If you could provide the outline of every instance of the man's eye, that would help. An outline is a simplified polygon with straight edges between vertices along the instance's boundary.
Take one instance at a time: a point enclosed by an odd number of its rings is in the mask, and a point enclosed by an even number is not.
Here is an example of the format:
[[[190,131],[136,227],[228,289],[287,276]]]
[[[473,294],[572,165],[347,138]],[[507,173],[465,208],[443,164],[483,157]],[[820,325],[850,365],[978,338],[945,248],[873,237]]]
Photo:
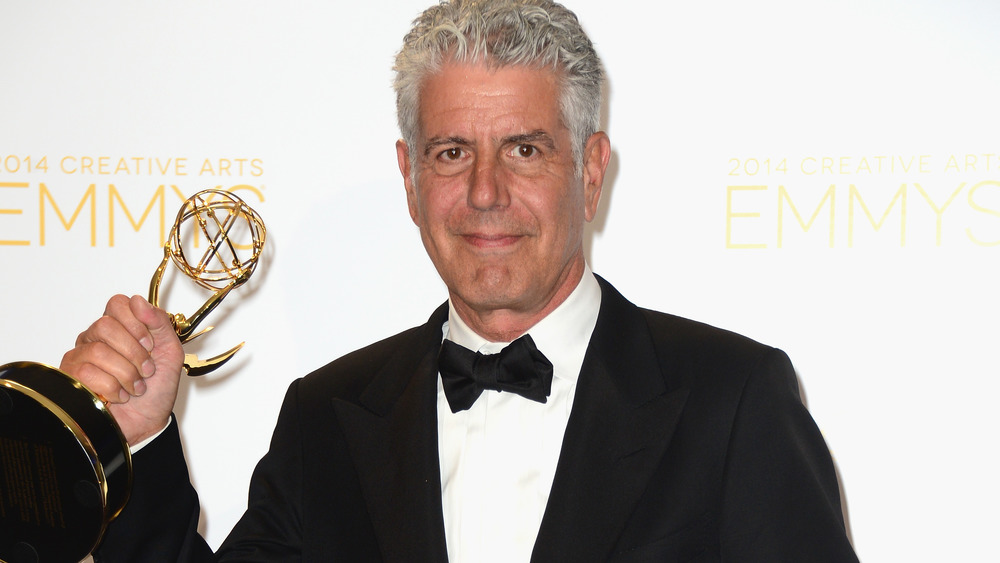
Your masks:
[[[458,148],[449,148],[442,152],[440,156],[446,160],[457,160],[461,158],[463,154],[462,149]]]
[[[536,155],[537,151],[536,147],[529,145],[518,145],[515,149],[515,155],[524,158],[529,158]]]

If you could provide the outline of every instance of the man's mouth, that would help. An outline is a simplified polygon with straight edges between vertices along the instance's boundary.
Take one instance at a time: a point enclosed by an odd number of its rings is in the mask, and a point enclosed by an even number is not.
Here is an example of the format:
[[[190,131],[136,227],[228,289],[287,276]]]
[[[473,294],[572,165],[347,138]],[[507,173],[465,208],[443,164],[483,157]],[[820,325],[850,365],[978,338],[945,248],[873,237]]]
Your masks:
[[[469,244],[476,247],[485,249],[496,248],[503,248],[514,244],[522,238],[520,235],[516,235],[503,233],[468,233],[461,236]]]

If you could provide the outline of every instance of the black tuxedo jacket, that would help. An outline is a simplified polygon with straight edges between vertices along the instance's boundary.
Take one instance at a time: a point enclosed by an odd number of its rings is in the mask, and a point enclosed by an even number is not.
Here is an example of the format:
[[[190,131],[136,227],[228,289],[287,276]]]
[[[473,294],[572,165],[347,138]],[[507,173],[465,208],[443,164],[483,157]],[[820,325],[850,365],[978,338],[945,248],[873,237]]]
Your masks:
[[[837,479],[826,444],[799,398],[795,375],[785,354],[729,332],[634,306],[601,279],[603,296],[598,322],[585,358],[550,495],[532,555],[531,562],[857,562],[845,532]],[[422,325],[343,357],[290,385],[268,452],[257,465],[250,487],[248,510],[215,555],[196,532],[199,506],[188,476],[175,426],[136,455],[133,495],[122,515],[110,525],[97,557],[102,562],[203,561],[446,562],[436,427],[436,358],[448,309],[442,306]]]

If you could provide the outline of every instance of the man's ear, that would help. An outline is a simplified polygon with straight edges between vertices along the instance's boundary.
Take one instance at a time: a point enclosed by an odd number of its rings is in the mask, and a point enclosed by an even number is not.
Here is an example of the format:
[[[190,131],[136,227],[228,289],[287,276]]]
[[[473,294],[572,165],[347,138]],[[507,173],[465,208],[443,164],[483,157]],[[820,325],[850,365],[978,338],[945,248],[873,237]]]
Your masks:
[[[600,131],[591,135],[585,144],[583,158],[583,173],[585,212],[585,219],[589,222],[593,220],[596,215],[599,204],[605,174],[610,160],[611,152],[610,140],[606,133]]]
[[[409,148],[403,139],[399,139],[396,143],[397,160],[400,172],[403,178],[409,213],[413,222],[419,226],[417,211],[416,191],[412,181],[412,165],[409,154]]]

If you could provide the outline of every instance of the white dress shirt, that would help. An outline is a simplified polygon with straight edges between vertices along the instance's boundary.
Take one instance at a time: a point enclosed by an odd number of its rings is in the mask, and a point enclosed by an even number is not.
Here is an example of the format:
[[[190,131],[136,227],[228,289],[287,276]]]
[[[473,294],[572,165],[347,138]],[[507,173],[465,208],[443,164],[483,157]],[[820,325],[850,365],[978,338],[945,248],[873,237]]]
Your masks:
[[[549,495],[584,356],[596,323],[601,301],[600,287],[588,266],[580,282],[568,298],[551,313],[528,331],[538,348],[553,364],[552,392],[544,405],[515,394],[486,390],[469,410],[451,413],[439,376],[437,408],[443,508],[449,563],[516,563],[529,561]],[[471,330],[449,304],[449,320],[443,325],[443,337],[467,348],[487,354],[498,352],[509,343],[489,342]]]

